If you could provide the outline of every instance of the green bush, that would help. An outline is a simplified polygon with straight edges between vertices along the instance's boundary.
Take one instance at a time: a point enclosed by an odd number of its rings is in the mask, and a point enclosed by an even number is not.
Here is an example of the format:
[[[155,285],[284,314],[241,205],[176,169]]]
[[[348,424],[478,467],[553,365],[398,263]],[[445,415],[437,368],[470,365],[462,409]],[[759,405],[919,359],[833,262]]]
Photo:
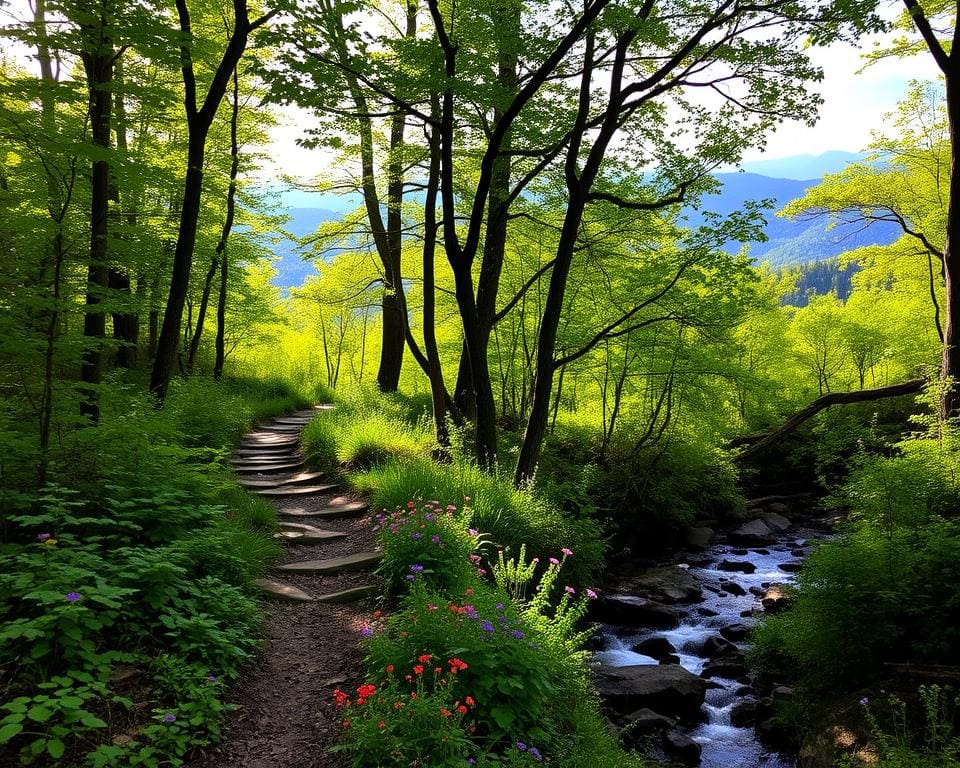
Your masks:
[[[491,538],[493,543],[516,553],[523,544],[544,561],[561,547],[567,547],[577,554],[571,565],[570,582],[576,585],[590,583],[597,574],[602,563],[603,547],[598,525],[588,518],[579,518],[561,511],[533,492],[515,489],[509,482],[483,472],[473,465],[461,462],[438,464],[426,458],[414,461],[385,463],[349,478],[356,489],[371,495],[373,508],[388,510],[404,507],[408,501],[465,499],[471,516],[468,524]]]

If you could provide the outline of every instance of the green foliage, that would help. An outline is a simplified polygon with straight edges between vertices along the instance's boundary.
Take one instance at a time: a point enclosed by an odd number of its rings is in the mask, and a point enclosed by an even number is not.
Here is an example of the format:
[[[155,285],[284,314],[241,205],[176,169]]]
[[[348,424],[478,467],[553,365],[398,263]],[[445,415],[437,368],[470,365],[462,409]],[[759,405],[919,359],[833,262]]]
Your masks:
[[[545,559],[555,553],[558,545],[574,550],[577,556],[571,564],[571,582],[577,584],[589,583],[598,571],[602,561],[603,549],[597,524],[589,519],[562,512],[545,499],[528,490],[516,490],[508,481],[481,471],[471,464],[459,461],[448,464],[438,464],[427,459],[388,463],[351,477],[352,484],[359,490],[371,494],[374,508],[390,510],[405,506],[408,501],[451,500],[463,499],[469,512],[468,524],[490,538],[492,542],[514,553],[525,543],[531,553]]]

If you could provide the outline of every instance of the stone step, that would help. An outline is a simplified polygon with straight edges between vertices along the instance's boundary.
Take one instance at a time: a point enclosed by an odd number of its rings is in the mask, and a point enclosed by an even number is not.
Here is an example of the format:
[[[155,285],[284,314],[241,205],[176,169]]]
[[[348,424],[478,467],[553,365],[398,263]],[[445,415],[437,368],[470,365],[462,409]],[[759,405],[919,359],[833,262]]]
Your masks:
[[[331,404],[319,404],[313,406],[313,410],[322,411],[331,410],[335,409],[335,405]]]
[[[295,602],[314,602],[315,598],[305,592],[294,586],[270,579],[256,579],[253,584],[258,587],[265,596],[281,600]]]
[[[306,485],[324,477],[324,472],[302,472],[291,476],[274,478],[275,479],[256,479],[240,478],[237,482],[244,487],[255,488],[278,488],[292,486]]]
[[[281,523],[282,530],[273,536],[287,543],[298,544],[309,544],[345,538],[348,534],[344,532],[326,530],[307,525],[303,525],[295,528],[290,524]]]
[[[374,585],[363,585],[361,586],[319,596],[314,599],[318,602],[341,603],[348,603],[368,597],[378,596],[379,592],[379,588]]]
[[[269,463],[260,462],[245,465],[243,464],[233,464],[233,471],[237,474],[243,475],[258,474],[268,474],[284,472],[295,470],[302,468],[304,463],[303,461],[295,462],[288,462]]]
[[[291,563],[277,567],[282,571],[324,575],[329,575],[368,569],[379,563],[383,556],[381,552],[362,552],[351,555],[323,560],[311,560]]]
[[[302,429],[302,425],[293,425],[272,423],[259,426],[258,434],[262,434],[267,433],[280,436],[284,436],[292,434],[299,434]]]
[[[280,451],[267,450],[243,447],[243,448],[234,449],[233,458],[249,460],[256,459],[260,459],[265,462],[284,460],[299,460],[301,458],[297,449],[286,448]]]
[[[299,449],[299,444],[295,442],[284,444],[267,444],[241,443],[237,448],[235,452],[242,451],[258,451],[264,454],[270,454],[273,459],[277,458],[275,454],[296,453]]]
[[[245,444],[259,446],[267,445],[271,446],[282,445],[289,445],[299,443],[299,437],[296,435],[282,435],[278,434],[267,436],[260,434],[254,435],[250,434],[243,437],[240,442]]]
[[[281,425],[288,426],[286,425],[304,426],[309,423],[315,418],[315,414],[310,414],[312,415],[301,417],[280,417],[271,422],[276,425]]]
[[[274,488],[261,489],[254,491],[260,495],[269,496],[311,495],[325,493],[337,488],[336,484],[309,486],[284,485]]]
[[[340,518],[356,517],[365,513],[369,508],[367,502],[353,501],[338,503],[334,499],[332,504],[317,510],[307,510],[303,508],[290,507],[280,509],[279,514],[284,516],[297,517]]]

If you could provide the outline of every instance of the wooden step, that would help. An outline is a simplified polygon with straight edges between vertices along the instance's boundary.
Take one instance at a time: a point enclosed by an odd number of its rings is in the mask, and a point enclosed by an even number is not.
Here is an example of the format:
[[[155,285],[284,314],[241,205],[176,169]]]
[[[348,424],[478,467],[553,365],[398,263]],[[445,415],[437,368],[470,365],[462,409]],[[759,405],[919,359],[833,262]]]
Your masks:
[[[261,591],[265,596],[280,600],[296,602],[312,602],[316,599],[305,592],[294,586],[270,579],[258,579],[253,582]]]
[[[374,585],[363,585],[361,586],[352,588],[316,597],[315,601],[319,602],[340,603],[347,603],[369,597],[378,596],[380,589]]]
[[[355,501],[329,505],[318,510],[309,510],[295,507],[281,508],[278,513],[283,516],[298,517],[337,518],[344,518],[357,517],[365,513],[369,507],[365,502]]]
[[[313,495],[316,494],[326,493],[337,488],[337,484],[329,484],[327,485],[307,486],[285,485],[276,488],[260,489],[255,491],[260,495],[267,496]]]
[[[279,570],[283,571],[323,575],[329,575],[368,569],[378,564],[383,556],[381,552],[361,552],[352,555],[322,560],[310,560],[291,563],[279,566]]]

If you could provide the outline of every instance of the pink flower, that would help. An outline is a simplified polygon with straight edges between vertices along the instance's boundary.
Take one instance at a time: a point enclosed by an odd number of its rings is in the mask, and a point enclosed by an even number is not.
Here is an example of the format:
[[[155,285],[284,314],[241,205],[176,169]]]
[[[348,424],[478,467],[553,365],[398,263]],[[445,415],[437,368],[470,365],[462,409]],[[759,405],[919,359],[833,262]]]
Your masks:
[[[556,558],[554,557],[550,557],[549,560],[550,564],[555,565],[559,565],[560,561]]]
[[[456,506],[451,504],[446,506],[447,511],[456,511],[457,507]]]
[[[572,586],[568,585],[566,586],[565,587],[565,592],[570,595],[575,595],[575,590]]]
[[[561,552],[564,556],[572,556],[573,554],[572,550],[568,548],[563,548],[562,547]]]
[[[598,595],[597,594],[594,590],[588,588],[584,591],[589,600],[590,599],[597,599]]]

